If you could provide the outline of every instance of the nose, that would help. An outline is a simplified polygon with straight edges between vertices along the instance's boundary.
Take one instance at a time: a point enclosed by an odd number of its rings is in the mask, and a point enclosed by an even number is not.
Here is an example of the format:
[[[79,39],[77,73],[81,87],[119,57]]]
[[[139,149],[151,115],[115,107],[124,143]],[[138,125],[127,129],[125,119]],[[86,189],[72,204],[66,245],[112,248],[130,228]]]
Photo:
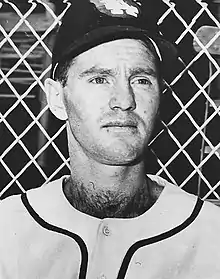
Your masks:
[[[128,84],[119,84],[119,83],[114,87],[112,96],[111,97],[109,102],[109,106],[112,110],[119,109],[123,111],[131,111],[135,110],[136,106],[136,103],[134,93],[130,85]]]

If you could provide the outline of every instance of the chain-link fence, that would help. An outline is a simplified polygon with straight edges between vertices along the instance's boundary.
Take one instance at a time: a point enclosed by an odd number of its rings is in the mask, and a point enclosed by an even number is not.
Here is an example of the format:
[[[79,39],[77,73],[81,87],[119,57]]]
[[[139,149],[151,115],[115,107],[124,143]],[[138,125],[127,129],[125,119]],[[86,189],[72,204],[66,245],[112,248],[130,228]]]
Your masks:
[[[69,164],[66,139],[65,124],[57,119],[49,112],[44,95],[44,79],[50,75],[51,52],[56,31],[62,17],[71,4],[70,1],[53,1],[40,0],[23,2],[6,0],[0,2],[0,128],[0,156],[1,198],[15,193],[19,193],[47,182],[69,172]],[[214,37],[205,45],[197,35],[197,30],[204,25],[215,26],[220,28],[220,24],[217,18],[215,5],[197,0],[186,1],[148,0],[155,3],[153,9],[162,33],[170,40],[178,45],[180,58],[186,66],[185,70],[178,71],[163,94],[160,112],[161,121],[157,123],[153,138],[150,144],[150,149],[146,155],[146,172],[158,174],[188,191],[199,195],[205,199],[212,199],[218,201],[220,193],[220,93],[218,54],[212,55],[208,49],[220,34],[217,29]]]

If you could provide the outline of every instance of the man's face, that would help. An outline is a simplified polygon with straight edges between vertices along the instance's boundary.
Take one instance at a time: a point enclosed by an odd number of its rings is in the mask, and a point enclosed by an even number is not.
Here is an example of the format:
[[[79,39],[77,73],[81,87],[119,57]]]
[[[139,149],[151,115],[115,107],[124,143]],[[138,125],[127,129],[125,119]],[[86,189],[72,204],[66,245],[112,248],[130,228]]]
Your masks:
[[[125,165],[130,164],[139,158],[143,152],[150,138],[154,123],[158,110],[160,95],[160,88],[157,69],[155,63],[155,59],[151,52],[139,41],[131,39],[122,39],[102,44],[79,55],[74,63],[69,70],[67,83],[64,89],[64,102],[66,109],[70,129],[68,130],[69,136],[69,149],[77,145],[90,158],[104,164],[113,165]]]

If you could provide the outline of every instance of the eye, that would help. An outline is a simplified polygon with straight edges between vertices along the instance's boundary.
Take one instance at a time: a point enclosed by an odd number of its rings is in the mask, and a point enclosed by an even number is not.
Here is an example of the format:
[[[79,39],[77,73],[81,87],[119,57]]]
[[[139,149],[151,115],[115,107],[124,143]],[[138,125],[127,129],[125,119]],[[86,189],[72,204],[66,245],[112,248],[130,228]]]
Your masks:
[[[138,85],[151,85],[152,84],[150,80],[148,78],[144,78],[140,77],[142,78],[136,78],[132,80],[131,84]]]
[[[94,79],[90,80],[91,83],[98,84],[104,84],[108,83],[106,78],[102,77],[95,77],[97,78],[92,78]]]

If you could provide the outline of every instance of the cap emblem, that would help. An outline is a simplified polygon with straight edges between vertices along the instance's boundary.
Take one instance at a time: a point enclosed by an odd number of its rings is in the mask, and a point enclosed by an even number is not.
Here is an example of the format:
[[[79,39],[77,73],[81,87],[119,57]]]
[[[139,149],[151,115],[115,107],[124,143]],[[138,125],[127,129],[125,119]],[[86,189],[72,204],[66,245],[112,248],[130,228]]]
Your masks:
[[[138,7],[142,4],[138,1],[126,0],[91,0],[92,3],[94,3],[99,11],[112,16],[123,17],[132,16],[137,18],[140,12]]]

